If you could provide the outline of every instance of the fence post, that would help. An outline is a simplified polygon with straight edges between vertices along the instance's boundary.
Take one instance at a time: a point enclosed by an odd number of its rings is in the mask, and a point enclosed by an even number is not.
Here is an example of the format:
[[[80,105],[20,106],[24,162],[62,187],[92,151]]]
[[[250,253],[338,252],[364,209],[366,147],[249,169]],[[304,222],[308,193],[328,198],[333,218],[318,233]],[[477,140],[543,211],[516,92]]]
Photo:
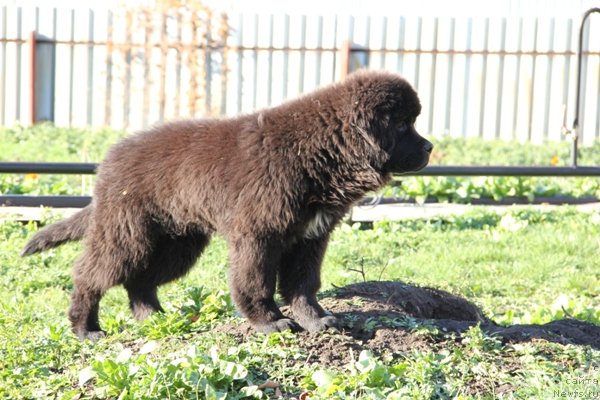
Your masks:
[[[370,51],[367,47],[357,45],[348,40],[344,40],[340,49],[340,66],[341,70],[340,77],[343,81],[347,75],[359,69],[369,65]],[[352,53],[359,53],[355,54]]]
[[[31,125],[41,121],[54,121],[54,97],[55,45],[54,40],[37,34],[34,30],[29,35],[28,41],[30,52],[30,120]]]
[[[350,41],[344,40],[340,49],[340,79],[343,80],[346,78],[349,72],[350,54]]]
[[[36,72],[37,68],[36,51],[36,32],[31,30],[28,41],[30,49],[30,103],[30,124],[33,125],[37,122],[36,107],[36,81],[37,76]]]

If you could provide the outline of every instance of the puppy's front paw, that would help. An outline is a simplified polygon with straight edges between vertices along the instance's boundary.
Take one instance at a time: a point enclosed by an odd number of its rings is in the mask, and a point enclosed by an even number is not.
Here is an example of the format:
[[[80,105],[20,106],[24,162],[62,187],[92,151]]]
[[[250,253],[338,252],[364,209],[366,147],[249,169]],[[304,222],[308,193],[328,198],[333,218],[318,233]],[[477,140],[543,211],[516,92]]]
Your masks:
[[[255,330],[262,333],[269,334],[275,332],[282,332],[288,330],[295,332],[301,330],[300,325],[293,320],[288,318],[282,318],[275,321],[259,324],[252,324]]]
[[[80,341],[89,340],[94,342],[106,337],[106,333],[101,330],[95,331],[81,330],[76,333],[76,334]]]
[[[310,332],[315,332],[327,330],[329,328],[333,328],[339,331],[339,320],[333,316],[330,315],[318,318],[304,319],[299,321],[300,325],[306,330]]]

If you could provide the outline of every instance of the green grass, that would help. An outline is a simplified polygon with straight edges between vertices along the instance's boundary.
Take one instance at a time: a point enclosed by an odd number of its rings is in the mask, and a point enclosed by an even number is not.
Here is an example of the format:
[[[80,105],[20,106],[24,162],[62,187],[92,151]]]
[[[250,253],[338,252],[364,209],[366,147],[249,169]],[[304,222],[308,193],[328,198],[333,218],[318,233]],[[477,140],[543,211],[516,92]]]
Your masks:
[[[435,146],[431,161],[432,165],[506,165],[569,166],[571,161],[571,142],[567,140],[559,142],[546,142],[542,144],[535,144],[512,141],[490,140],[484,140],[477,138],[461,139],[463,138],[442,137],[433,139]],[[578,165],[596,166],[600,165],[600,140],[589,146],[579,146],[578,155]]]
[[[98,162],[102,160],[109,147],[125,136],[125,132],[106,128],[93,130],[55,127],[49,124],[41,124],[29,127],[0,128],[0,160],[15,162]],[[85,176],[21,174],[0,174],[0,194],[60,195],[87,195],[91,193],[94,181],[94,176]]]
[[[70,244],[23,260],[17,254],[36,227],[8,221],[0,226],[0,397],[9,399],[30,398],[211,398],[275,397],[278,390],[288,397],[307,392],[314,398],[422,398],[552,398],[555,391],[600,391],[600,351],[585,346],[561,345],[540,340],[518,344],[504,344],[475,327],[459,337],[429,332],[428,328],[417,324],[413,329],[437,337],[430,349],[404,351],[389,359],[368,353],[354,354],[355,362],[343,368],[304,362],[308,357],[302,343],[294,334],[254,335],[240,344],[229,333],[209,333],[214,326],[239,322],[228,295],[226,282],[227,262],[225,242],[216,238],[188,277],[160,289],[160,296],[167,311],[140,324],[131,319],[123,289],[111,289],[101,304],[101,322],[109,337],[97,343],[79,342],[70,334],[66,313],[71,289],[70,266],[80,249],[78,244]],[[478,304],[488,316],[503,324],[548,322],[569,315],[600,325],[600,213],[580,213],[568,207],[555,212],[513,210],[504,216],[478,209],[465,215],[439,219],[375,223],[371,230],[345,224],[335,231],[323,267],[323,290],[363,280],[360,269],[368,279],[396,279],[449,290]],[[277,389],[260,386],[275,381]]]
[[[110,146],[125,136],[125,132],[107,128],[94,130],[75,128],[64,128],[56,127],[50,124],[40,124],[29,127],[0,128],[0,152],[3,161],[27,161],[32,162],[36,161],[55,162],[97,162],[101,160]]]

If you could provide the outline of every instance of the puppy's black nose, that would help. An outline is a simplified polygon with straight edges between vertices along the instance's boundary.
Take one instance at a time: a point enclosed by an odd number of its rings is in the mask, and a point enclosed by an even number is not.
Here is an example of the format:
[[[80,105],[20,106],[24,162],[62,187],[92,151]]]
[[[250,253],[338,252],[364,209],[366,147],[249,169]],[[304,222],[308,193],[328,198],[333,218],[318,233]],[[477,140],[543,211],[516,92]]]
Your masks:
[[[424,145],[424,149],[426,152],[431,153],[433,149],[433,144],[427,141],[425,141]]]

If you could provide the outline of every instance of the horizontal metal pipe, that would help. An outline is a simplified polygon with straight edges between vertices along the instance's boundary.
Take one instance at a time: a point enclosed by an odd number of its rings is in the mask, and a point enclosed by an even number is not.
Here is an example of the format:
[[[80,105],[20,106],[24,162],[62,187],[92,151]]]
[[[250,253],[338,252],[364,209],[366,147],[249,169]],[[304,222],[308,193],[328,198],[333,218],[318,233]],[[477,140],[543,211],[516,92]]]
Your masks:
[[[41,163],[23,162],[0,162],[0,173],[29,173],[52,174],[95,174],[97,164],[91,163],[53,163],[45,162]]]
[[[38,196],[16,195],[5,195],[0,197],[0,206],[13,207],[38,207],[43,206],[61,208],[81,208],[86,206],[90,203],[92,198],[89,196]]]
[[[532,167],[480,166],[431,166],[419,171],[403,175],[420,176],[550,176],[565,177],[588,176],[600,176],[600,167]],[[92,201],[90,196],[38,196],[16,195],[0,196],[0,206],[36,207],[43,206],[61,208],[69,207],[79,208],[87,205]],[[71,174],[91,174],[95,172],[96,164],[44,163],[0,163],[0,173],[48,173]]]
[[[10,195],[0,196],[0,207],[38,207],[43,206],[57,208],[82,208],[90,204],[92,198],[89,196],[64,196],[66,195],[46,196]],[[530,199],[523,198],[511,197],[499,200],[483,198],[479,199],[471,199],[470,204],[479,205],[499,205],[522,204],[584,204],[596,202],[599,200],[592,197],[579,198],[568,196],[558,196],[554,197],[537,197],[532,203]],[[413,199],[401,200],[390,198],[382,198],[376,200],[372,198],[366,198],[360,203],[364,206],[379,204],[404,203],[414,203]],[[436,199],[429,199],[426,203],[436,203]]]
[[[552,177],[550,176],[564,177],[600,176],[600,167],[555,167],[533,166],[430,166],[416,172],[405,174],[405,175],[428,176],[541,176]]]
[[[574,167],[523,166],[430,166],[418,171],[401,175],[430,176],[548,176],[565,177],[588,176],[600,176],[600,167],[593,166],[589,167],[582,166]],[[40,163],[14,162],[0,162],[0,173],[29,173],[52,174],[94,174],[98,165],[93,163]]]
[[[451,203],[454,204],[489,205],[512,205],[516,204],[523,205],[535,205],[548,204],[552,205],[577,204],[586,204],[597,203],[600,199],[590,196],[582,197],[578,197],[566,195],[558,195],[556,196],[537,196],[532,199],[525,197],[510,196],[499,199],[489,198],[473,198],[469,199],[463,203]],[[367,208],[375,205],[394,204],[419,204],[414,198],[383,197],[379,198],[365,197],[358,204],[358,206]],[[446,202],[440,201],[434,196],[429,196],[425,199],[424,204],[442,204]]]

